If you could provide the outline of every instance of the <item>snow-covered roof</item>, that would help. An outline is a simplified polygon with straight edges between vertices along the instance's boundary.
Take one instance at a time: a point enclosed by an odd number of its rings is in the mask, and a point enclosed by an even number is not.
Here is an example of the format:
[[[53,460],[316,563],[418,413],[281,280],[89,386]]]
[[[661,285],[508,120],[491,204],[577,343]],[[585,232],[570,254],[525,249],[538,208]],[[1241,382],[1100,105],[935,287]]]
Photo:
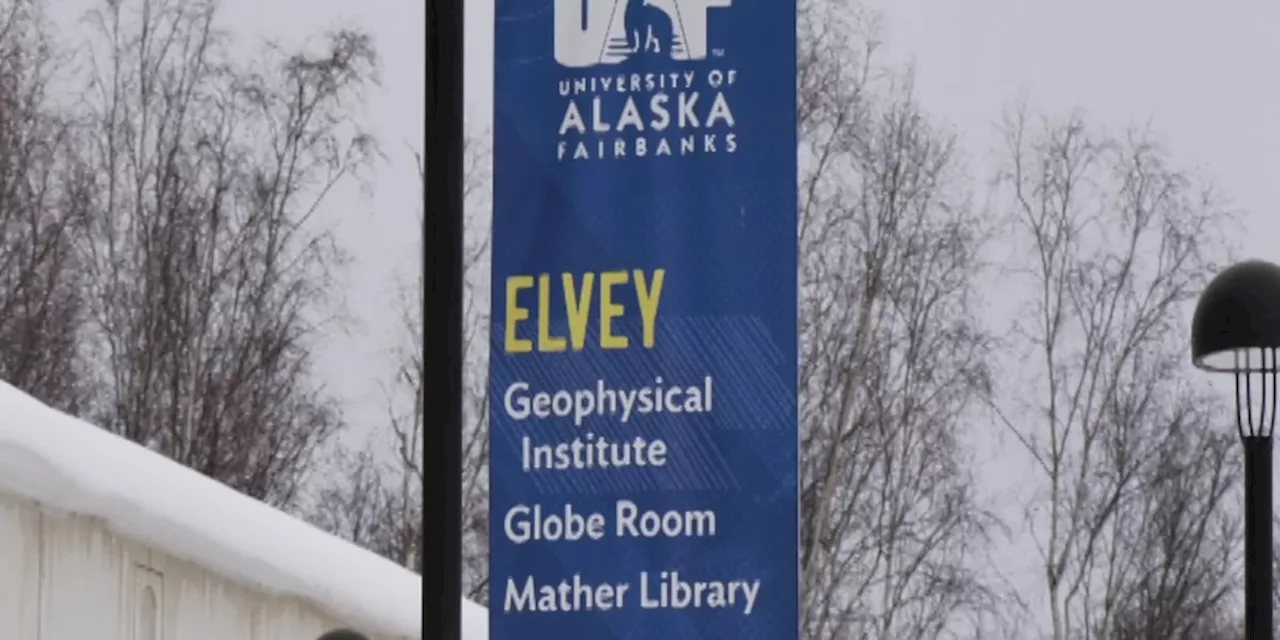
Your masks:
[[[49,407],[0,381],[0,491],[45,504],[58,510],[102,518],[117,533],[271,594],[299,596],[317,603],[345,622],[379,634],[421,637],[422,581],[417,574],[240,493],[149,450]],[[466,637],[487,638],[487,616],[482,606],[465,602]]]

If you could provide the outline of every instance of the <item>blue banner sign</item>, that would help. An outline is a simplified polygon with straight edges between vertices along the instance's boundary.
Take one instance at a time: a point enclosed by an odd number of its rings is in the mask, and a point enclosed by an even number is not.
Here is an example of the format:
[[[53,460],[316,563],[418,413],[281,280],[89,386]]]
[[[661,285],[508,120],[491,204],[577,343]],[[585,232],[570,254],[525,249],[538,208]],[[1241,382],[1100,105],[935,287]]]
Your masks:
[[[490,635],[497,640],[785,639],[798,637],[797,286],[795,0],[496,0],[493,257],[490,392]]]

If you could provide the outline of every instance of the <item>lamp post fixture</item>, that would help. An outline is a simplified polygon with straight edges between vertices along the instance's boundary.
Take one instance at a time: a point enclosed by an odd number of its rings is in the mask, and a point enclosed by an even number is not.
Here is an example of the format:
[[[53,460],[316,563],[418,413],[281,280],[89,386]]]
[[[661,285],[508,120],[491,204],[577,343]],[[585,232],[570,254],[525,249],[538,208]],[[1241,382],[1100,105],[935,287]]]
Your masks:
[[[1245,490],[1245,640],[1272,640],[1274,636],[1272,604],[1273,565],[1272,522],[1272,435],[1276,425],[1278,388],[1277,377],[1280,349],[1280,266],[1261,261],[1247,261],[1232,266],[1217,275],[1208,285],[1197,303],[1192,326],[1191,348],[1194,365],[1202,370],[1234,374],[1236,394],[1236,425],[1244,450]]]

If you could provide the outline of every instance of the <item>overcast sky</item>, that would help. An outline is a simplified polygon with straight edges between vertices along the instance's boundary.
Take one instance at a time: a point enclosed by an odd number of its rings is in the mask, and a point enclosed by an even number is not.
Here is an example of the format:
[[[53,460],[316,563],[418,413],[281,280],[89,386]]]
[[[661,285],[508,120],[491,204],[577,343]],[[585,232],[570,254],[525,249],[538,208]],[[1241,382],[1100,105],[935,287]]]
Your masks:
[[[1178,159],[1209,174],[1243,215],[1246,231],[1235,238],[1244,256],[1280,260],[1280,84],[1275,81],[1280,60],[1280,38],[1274,37],[1280,21],[1280,5],[1271,0],[1222,0],[1212,3],[1183,0],[867,0],[886,20],[886,53],[895,61],[916,63],[918,95],[928,110],[958,130],[969,155],[981,160],[995,147],[994,128],[1004,106],[1021,97],[1039,108],[1056,112],[1081,107],[1092,120],[1117,128],[1130,124],[1148,124],[1163,134]],[[492,79],[492,1],[474,0],[468,3],[467,44],[468,100],[477,123],[487,124],[491,113]],[[1019,560],[1009,557],[1006,565],[1015,583],[1032,586],[1041,582],[1029,544]]]
[[[970,154],[981,157],[994,147],[993,128],[1003,106],[1022,95],[1038,107],[1059,111],[1082,106],[1093,119],[1118,127],[1133,122],[1148,122],[1165,134],[1177,157],[1209,173],[1244,214],[1250,231],[1237,239],[1246,255],[1280,261],[1280,83],[1276,82],[1280,51],[1280,5],[1272,0],[1222,0],[1212,3],[1188,0],[869,0],[886,17],[886,51],[894,60],[916,62],[919,94],[926,108],[959,131]],[[421,149],[424,87],[424,3],[419,0],[367,0],[357,3],[328,0],[228,0],[233,25],[247,32],[293,38],[350,20],[373,30],[385,61],[384,87],[369,106],[394,162],[383,170],[372,201],[351,193],[338,194],[327,212],[358,259],[350,283],[350,299],[366,324],[365,335],[336,343],[325,359],[358,415],[374,415],[372,379],[381,373],[378,351],[386,346],[387,318],[382,318],[395,272],[412,256],[413,216],[418,196],[406,144]],[[473,126],[486,128],[492,115],[492,0],[469,0],[467,7],[467,101]]]
[[[1280,38],[1274,37],[1280,21],[1280,5],[1271,0],[1222,0],[1212,3],[1183,0],[867,0],[886,19],[886,53],[895,61],[916,63],[918,94],[926,109],[958,130],[968,154],[980,160],[995,148],[994,128],[1005,106],[1022,97],[1038,108],[1063,112],[1080,106],[1092,121],[1118,128],[1131,124],[1149,124],[1163,135],[1179,161],[1207,173],[1242,214],[1248,232],[1235,237],[1244,256],[1280,260],[1280,116],[1280,85],[1275,81],[1280,55]],[[477,122],[488,123],[491,111],[493,9],[491,0],[471,0],[467,6],[467,99]],[[1030,544],[1006,556],[1003,564],[1013,582],[1029,587],[1033,611],[1043,611],[1032,594],[1040,581]],[[1007,475],[993,482],[1017,484],[1017,478]]]
[[[1177,157],[1209,173],[1246,215],[1249,232],[1237,238],[1246,255],[1280,261],[1280,172],[1280,83],[1276,82],[1280,50],[1280,5],[1272,0],[977,0],[867,0],[886,17],[886,52],[895,60],[917,63],[917,91],[927,109],[959,130],[970,155],[981,156],[993,148],[993,128],[1003,106],[1022,95],[1038,107],[1057,111],[1082,106],[1092,118],[1114,126],[1146,121],[1165,134]],[[391,318],[386,315],[395,275],[414,259],[415,217],[419,199],[410,150],[422,148],[424,96],[424,3],[420,0],[226,0],[227,18],[242,33],[295,39],[329,26],[356,23],[372,30],[384,58],[383,86],[369,106],[392,162],[382,170],[372,199],[351,192],[337,193],[325,212],[357,259],[348,284],[349,299],[365,326],[361,335],[335,341],[325,354],[325,365],[358,416],[376,416],[374,379],[383,373],[380,351],[387,347]],[[467,101],[473,126],[487,127],[492,113],[492,0],[467,1]]]
[[[959,131],[968,153],[980,160],[995,148],[994,128],[1004,105],[1023,96],[1036,107],[1058,112],[1081,107],[1091,120],[1113,127],[1148,123],[1163,136],[1179,162],[1196,167],[1210,176],[1244,217],[1245,231],[1232,236],[1244,256],[1280,261],[1280,91],[1275,79],[1280,58],[1280,38],[1274,37],[1280,21],[1280,5],[1266,0],[1221,0],[1212,4],[1187,0],[871,0],[886,19],[886,50],[895,60],[916,62],[918,94],[926,108]],[[1014,535],[1021,542],[997,559],[1037,614],[1046,611],[1033,594],[1041,593],[1042,575],[1030,537]],[[992,496],[1022,484],[1004,455],[998,464],[984,465]],[[1233,427],[1224,416],[1223,429]]]
[[[1220,0],[1210,3],[1185,0],[865,0],[886,18],[886,52],[896,60],[916,62],[919,94],[927,108],[962,132],[969,152],[980,156],[992,147],[991,131],[1004,105],[1022,95],[1041,109],[1085,108],[1092,118],[1114,126],[1147,122],[1166,135],[1178,158],[1208,171],[1237,206],[1251,214],[1252,231],[1240,239],[1246,254],[1280,261],[1280,146],[1280,85],[1275,80],[1280,59],[1280,39],[1275,36],[1280,20],[1280,4],[1267,0]],[[491,118],[493,5],[491,0],[467,1],[467,98],[478,123]]]

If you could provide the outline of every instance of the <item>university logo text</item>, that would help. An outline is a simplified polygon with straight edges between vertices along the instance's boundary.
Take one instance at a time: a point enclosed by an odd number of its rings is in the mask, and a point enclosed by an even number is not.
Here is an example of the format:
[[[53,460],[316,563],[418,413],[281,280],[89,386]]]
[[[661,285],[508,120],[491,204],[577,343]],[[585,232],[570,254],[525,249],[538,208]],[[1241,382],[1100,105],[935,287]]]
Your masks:
[[[558,94],[565,100],[554,157],[559,161],[597,161],[736,153],[740,144],[730,97],[739,78],[737,68],[715,65],[680,65],[709,59],[708,16],[717,13],[710,10],[730,7],[733,0],[555,0],[554,29],[555,58],[562,68],[581,69],[581,75],[559,78]],[[622,72],[615,66],[629,59],[641,62]],[[731,59],[718,49],[712,56],[726,63]]]
[[[676,61],[699,61],[708,57],[707,20],[711,9],[731,7],[732,0],[555,0],[554,56],[557,62],[564,67],[579,68],[617,64],[637,55],[660,55]]]

